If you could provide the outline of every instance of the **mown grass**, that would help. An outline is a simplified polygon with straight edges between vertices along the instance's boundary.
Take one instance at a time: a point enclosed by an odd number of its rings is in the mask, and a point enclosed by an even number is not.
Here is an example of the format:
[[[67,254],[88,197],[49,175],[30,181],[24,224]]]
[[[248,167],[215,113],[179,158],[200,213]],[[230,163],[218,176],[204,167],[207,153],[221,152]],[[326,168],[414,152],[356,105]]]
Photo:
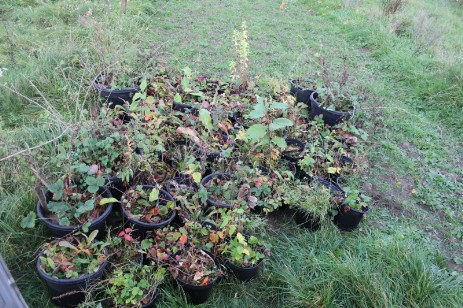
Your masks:
[[[291,77],[300,76],[312,78],[321,70],[314,62],[321,53],[332,51],[347,56],[355,82],[363,85],[372,99],[360,106],[356,121],[371,134],[365,156],[366,169],[348,182],[366,190],[375,199],[374,210],[360,231],[343,235],[331,226],[313,234],[301,231],[293,226],[288,216],[274,218],[267,234],[274,247],[274,253],[259,279],[249,284],[238,284],[227,278],[222,282],[206,305],[210,307],[247,307],[368,306],[455,307],[462,306],[460,267],[463,235],[462,220],[463,171],[462,160],[463,111],[462,40],[462,9],[453,1],[409,0],[402,11],[390,17],[383,17],[376,1],[353,2],[351,8],[343,8],[341,1],[293,0],[280,10],[281,1],[131,1],[126,16],[120,16],[115,0],[108,9],[103,2],[8,0],[0,3],[0,18],[4,31],[0,31],[0,66],[9,68],[0,81],[39,102],[45,102],[39,91],[70,120],[74,119],[75,102],[92,103],[94,99],[89,83],[102,68],[122,62],[124,58],[134,59],[139,50],[146,50],[146,54],[159,50],[155,57],[178,69],[189,66],[196,71],[220,78],[228,78],[228,64],[233,57],[231,35],[245,19],[249,29],[251,76],[259,75],[262,83],[286,82]],[[24,230],[19,227],[22,216],[34,209],[33,176],[14,162],[0,162],[0,253],[5,259],[30,307],[50,306],[45,286],[35,274],[33,260],[35,251],[46,238],[42,228]],[[21,147],[40,143],[58,134],[53,115],[1,87],[0,92],[1,115],[0,122],[1,157],[17,149],[4,146],[18,140]],[[180,307],[186,305],[169,284],[160,299],[161,307]]]

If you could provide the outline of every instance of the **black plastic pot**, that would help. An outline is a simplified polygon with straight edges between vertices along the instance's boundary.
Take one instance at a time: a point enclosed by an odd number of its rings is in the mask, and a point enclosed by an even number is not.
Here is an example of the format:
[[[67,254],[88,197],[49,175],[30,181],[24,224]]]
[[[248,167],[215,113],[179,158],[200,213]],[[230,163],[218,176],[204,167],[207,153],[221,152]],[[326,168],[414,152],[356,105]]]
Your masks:
[[[204,286],[193,285],[185,283],[179,279],[176,280],[177,282],[182,288],[189,297],[190,302],[195,305],[204,303],[210,295],[213,287],[218,280],[217,277],[208,284]],[[214,258],[210,252],[203,250],[206,253],[213,259],[218,269],[220,269],[220,263]]]
[[[364,214],[368,213],[370,209],[367,207],[361,210],[357,210],[352,208],[348,211],[344,213],[344,205],[340,210],[338,207],[338,214],[334,217],[333,222],[340,230],[345,231],[352,231],[356,229],[363,218]]]
[[[300,209],[297,209],[294,214],[294,219],[296,223],[296,224],[313,232],[319,230],[321,225],[320,223],[320,219],[317,217]]]
[[[290,81],[290,94],[291,94],[296,97],[296,101],[299,102],[304,103],[310,106],[310,97],[313,92],[315,92],[315,90],[307,88],[304,88],[296,83],[299,80],[294,79]],[[308,82],[313,84],[315,87],[315,82],[308,80],[304,80],[304,82]]]
[[[53,302],[60,307],[76,307],[85,300],[85,296],[86,294],[85,289],[92,284],[100,280],[108,263],[106,258],[96,273],[87,274],[75,279],[59,279],[51,277],[42,270],[40,262],[40,258],[37,258],[36,267],[39,275],[47,284],[52,297]],[[44,255],[42,251],[39,256]]]
[[[112,196],[118,200],[120,200],[123,194],[127,189],[128,188],[126,184],[122,181],[122,179],[116,177],[112,177],[110,178],[106,178],[105,181],[105,185],[109,190],[111,192]]]
[[[313,92],[310,97],[311,107],[311,117],[314,118],[317,116],[322,115],[324,123],[333,126],[342,122],[349,120],[353,114],[353,112],[342,112],[331,110],[324,109],[317,101],[318,96],[318,92]]]
[[[180,111],[184,113],[189,113],[194,115],[198,115],[199,113],[199,109],[194,107],[194,106],[189,104],[185,104],[173,102],[173,110]]]
[[[151,231],[169,225],[174,219],[178,211],[173,210],[170,216],[167,220],[157,223],[150,223],[142,222],[131,217],[130,213],[128,212],[122,204],[121,208],[127,225],[134,225],[134,230],[135,234],[145,235],[147,231]],[[160,188],[159,193],[159,197],[175,203],[174,198],[166,191]],[[157,187],[150,185],[142,185],[143,189],[152,189]]]
[[[255,266],[247,268],[241,267],[236,265],[232,262],[228,260],[225,262],[225,266],[232,271],[233,275],[240,281],[243,282],[247,282],[251,280],[258,275],[259,269],[260,269],[262,264],[263,264],[263,260],[262,258]]]
[[[93,82],[93,86],[96,90],[103,101],[108,103],[109,108],[113,109],[118,105],[122,105],[126,102],[131,103],[132,99],[133,95],[141,90],[139,86],[117,90],[112,90],[97,81],[101,78],[100,74]]]
[[[232,177],[230,173],[212,173],[202,179],[201,184],[204,186],[214,178],[216,177],[220,179],[221,180],[228,180]],[[228,204],[214,201],[208,198],[207,200],[207,204],[208,206],[212,206],[220,208],[228,208],[228,209],[232,208],[232,206]]]
[[[331,191],[329,192],[336,193],[343,193],[343,191],[341,188],[329,181],[324,179],[316,178],[315,181],[319,183],[320,183],[326,187]]]
[[[36,207],[37,216],[44,224],[47,230],[52,237],[60,238],[73,232],[80,228],[82,226],[62,226],[54,223],[46,217],[43,209],[39,200]],[[98,218],[91,222],[89,229],[89,233],[97,229],[99,230],[97,238],[102,238],[105,233],[105,223],[113,207],[113,203],[108,203],[106,209]],[[111,198],[112,196],[109,190],[105,188],[101,187],[98,193],[105,198]],[[46,201],[49,202],[52,198],[52,193],[48,191],[45,193]]]
[[[295,139],[294,139],[289,138],[285,139],[287,145],[291,145],[299,147],[301,149],[301,153],[304,150],[305,146],[305,145],[302,141]],[[304,158],[302,157],[293,157],[286,152],[284,151],[282,154],[283,157],[287,160],[295,163]]]

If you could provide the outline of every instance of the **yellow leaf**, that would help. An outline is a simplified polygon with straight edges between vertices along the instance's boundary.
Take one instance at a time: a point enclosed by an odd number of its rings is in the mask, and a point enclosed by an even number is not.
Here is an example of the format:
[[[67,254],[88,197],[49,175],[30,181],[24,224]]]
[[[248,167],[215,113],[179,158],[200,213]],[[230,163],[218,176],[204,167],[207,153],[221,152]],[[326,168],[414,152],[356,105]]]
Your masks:
[[[243,249],[243,254],[244,254],[248,256],[250,255],[250,253],[248,249]]]

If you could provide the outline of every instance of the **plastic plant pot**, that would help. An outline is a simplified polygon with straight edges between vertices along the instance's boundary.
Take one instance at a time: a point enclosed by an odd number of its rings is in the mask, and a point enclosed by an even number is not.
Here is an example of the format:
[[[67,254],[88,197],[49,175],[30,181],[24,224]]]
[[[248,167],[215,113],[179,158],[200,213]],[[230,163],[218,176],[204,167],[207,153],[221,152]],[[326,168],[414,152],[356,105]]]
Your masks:
[[[148,303],[141,306],[143,308],[151,308],[156,306],[155,303],[156,300],[160,292],[160,287],[158,286],[155,293],[154,294],[152,298]]]
[[[168,219],[165,220],[158,223],[149,223],[140,221],[132,217],[122,203],[121,209],[127,225],[133,225],[135,234],[143,235],[150,231],[169,225],[174,219],[177,213],[176,209],[172,211]],[[171,201],[175,203],[174,198],[166,191],[160,188],[159,193],[159,197],[167,201]],[[155,186],[149,185],[141,185],[144,190],[157,188]],[[124,192],[124,198],[126,195]]]
[[[356,229],[364,216],[367,213],[371,210],[367,207],[360,210],[355,209],[351,208],[348,212],[344,212],[344,206],[340,210],[338,207],[338,214],[334,217],[333,222],[341,231],[352,231]]]
[[[247,282],[251,280],[257,276],[260,268],[261,268],[264,259],[261,259],[255,266],[246,268],[235,265],[234,263],[228,260],[225,262],[225,266],[232,271],[233,275],[240,281],[243,282]]]
[[[201,184],[204,186],[208,183],[214,178],[218,178],[221,180],[228,180],[232,177],[230,173],[212,173],[202,179]],[[220,208],[228,208],[228,209],[232,208],[232,206],[228,204],[214,201],[208,198],[207,200],[207,204],[208,206],[212,206]]]
[[[46,274],[41,267],[40,258],[37,258],[36,267],[39,275],[47,284],[54,303],[60,307],[76,307],[85,300],[85,289],[100,280],[108,263],[107,259],[105,259],[97,271],[91,274],[87,274],[74,279],[57,279]],[[43,250],[38,257],[44,254]]]
[[[138,86],[116,90],[112,90],[104,85],[98,82],[101,77],[101,73],[93,82],[93,86],[97,92],[103,103],[108,103],[109,108],[114,109],[118,105],[122,105],[126,102],[131,103],[133,97],[136,93],[140,91],[140,87]]]
[[[331,110],[328,110],[322,107],[317,101],[318,97],[318,92],[313,92],[310,97],[311,107],[311,115],[312,119],[317,116],[322,115],[324,123],[333,126],[342,122],[349,120],[352,116],[354,112],[343,112]]]
[[[73,232],[79,229],[81,226],[73,225],[75,226],[62,226],[53,222],[49,219],[45,217],[44,209],[43,209],[39,199],[36,210],[38,219],[40,219],[45,226],[47,230],[52,237],[60,238]],[[97,238],[102,238],[105,234],[105,224],[108,217],[111,212],[114,203],[108,203],[106,209],[97,219],[93,220],[88,228],[89,232],[91,232],[97,229],[99,230]],[[100,187],[99,194],[104,198],[111,198],[112,196],[109,190],[106,188]],[[46,201],[49,202],[52,198],[52,193],[48,191],[45,193]]]
[[[316,90],[313,89],[315,85],[315,82],[308,80],[302,80],[304,82],[312,84],[314,86],[311,88],[305,88],[298,84],[298,81],[302,81],[301,80],[293,79],[294,80],[290,80],[290,94],[291,94],[296,97],[296,101],[299,102],[304,103],[310,106],[310,98],[311,94]]]
[[[290,146],[294,146],[299,148],[302,150],[299,152],[303,152],[305,147],[305,145],[302,141],[295,139],[288,138],[286,139],[285,140],[287,145]],[[304,158],[302,157],[295,157],[289,154],[288,152],[284,151],[282,154],[283,157],[287,160],[291,162],[296,163],[302,159]]]
[[[297,209],[294,215],[294,219],[297,225],[304,228],[309,230],[312,232],[314,232],[320,229],[321,224],[320,223],[320,219],[309,213],[307,213],[301,209]]]

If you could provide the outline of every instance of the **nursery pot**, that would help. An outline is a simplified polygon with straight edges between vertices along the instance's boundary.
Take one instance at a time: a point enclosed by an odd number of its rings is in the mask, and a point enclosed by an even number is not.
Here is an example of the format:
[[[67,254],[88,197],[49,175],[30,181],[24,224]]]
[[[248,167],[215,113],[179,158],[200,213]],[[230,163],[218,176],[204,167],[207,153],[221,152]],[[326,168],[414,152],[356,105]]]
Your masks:
[[[304,150],[305,146],[305,145],[302,141],[295,139],[294,139],[289,138],[285,139],[287,145],[288,145],[296,146],[301,149],[301,153]],[[282,154],[283,157],[288,161],[296,163],[302,159],[304,158],[302,157],[293,157],[290,155],[285,151]]]
[[[118,200],[120,200],[123,194],[127,189],[127,187],[122,180],[122,179],[115,177],[105,178],[105,185],[109,190],[111,192],[112,196]]]
[[[189,295],[190,302],[195,305],[204,303],[210,295],[213,287],[218,280],[217,278],[213,280],[208,284],[203,286],[193,285],[184,282],[179,279],[176,279],[177,283],[181,286],[185,293]],[[214,262],[218,269],[220,269],[220,263],[215,259],[213,257],[211,253],[207,251],[203,250],[206,253],[214,260]]]
[[[199,111],[197,107],[196,109],[193,105],[173,102],[173,110],[178,111],[185,113],[189,113],[193,115],[198,115]]]
[[[228,180],[232,177],[230,173],[214,173],[207,176],[202,179],[201,184],[204,186],[208,183],[214,178],[218,178],[222,180]],[[208,206],[212,206],[220,208],[228,208],[228,209],[232,208],[232,206],[228,204],[214,201],[208,198],[207,200],[207,204]]]
[[[234,263],[228,260],[225,262],[225,266],[232,271],[233,275],[240,281],[243,282],[247,282],[251,280],[255,277],[256,277],[262,264],[263,264],[263,260],[262,258],[255,266],[246,268],[235,265]]]
[[[53,237],[60,238],[75,231],[81,227],[79,226],[62,226],[53,222],[45,217],[44,209],[43,209],[39,200],[36,207],[37,216],[44,224],[47,230],[51,235]],[[105,231],[105,223],[113,207],[113,203],[108,203],[105,211],[96,219],[92,221],[89,227],[89,233],[97,229],[99,230],[97,238],[103,238]],[[111,198],[112,196],[109,190],[100,186],[100,190],[98,192],[102,197],[107,198]],[[52,193],[48,191],[45,193],[46,201],[49,202],[52,198]]]
[[[127,224],[130,225],[134,225],[134,229],[136,233],[143,235],[147,233],[146,232],[155,230],[155,229],[163,227],[169,225],[174,219],[178,211],[173,210],[170,216],[167,220],[157,223],[151,223],[143,222],[131,217],[130,213],[126,209],[122,203],[121,209]],[[159,193],[159,197],[175,203],[174,198],[166,191],[160,188]],[[143,189],[152,189],[157,187],[150,185],[142,185]],[[125,197],[125,192],[124,195]]]
[[[327,110],[320,105],[317,100],[318,96],[318,92],[313,92],[310,97],[311,107],[311,115],[312,119],[319,115],[322,115],[324,123],[333,126],[342,122],[349,120],[353,114],[353,112],[343,112],[331,110]]]
[[[140,87],[138,86],[116,90],[112,90],[97,81],[101,78],[101,73],[93,82],[93,87],[95,88],[103,102],[107,102],[110,109],[114,109],[116,105],[123,105],[126,101],[130,103],[132,102],[132,98],[134,94],[140,91]]]
[[[294,79],[290,81],[290,94],[291,94],[296,97],[296,101],[299,102],[304,103],[310,106],[310,97],[313,92],[315,92],[315,90],[308,88],[304,88],[296,83],[299,80]],[[304,80],[302,81],[310,83],[314,85],[315,85],[315,82],[308,80]]]
[[[296,224],[313,232],[319,230],[321,225],[320,223],[320,219],[317,217],[300,209],[295,210],[294,219],[296,223]]]
[[[355,209],[351,208],[348,212],[344,212],[344,208],[343,206],[340,210],[338,207],[338,214],[334,217],[333,222],[340,230],[345,231],[351,231],[355,230],[358,226],[364,215],[364,214],[368,213],[370,209],[367,207],[360,210]]]
[[[97,271],[93,273],[84,275],[74,279],[60,279],[49,276],[41,269],[40,258],[37,258],[36,267],[39,275],[47,284],[52,297],[53,302],[60,307],[77,307],[77,305],[85,300],[85,289],[92,284],[100,280],[108,263],[106,258]],[[43,255],[44,252],[41,252],[39,257]]]

